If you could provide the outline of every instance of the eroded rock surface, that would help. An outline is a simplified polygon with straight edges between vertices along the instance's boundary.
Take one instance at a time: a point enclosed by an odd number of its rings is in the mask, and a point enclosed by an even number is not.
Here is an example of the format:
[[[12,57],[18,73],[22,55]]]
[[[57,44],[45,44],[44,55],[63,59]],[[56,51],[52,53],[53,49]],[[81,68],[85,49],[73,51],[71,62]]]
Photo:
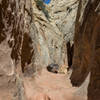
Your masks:
[[[64,0],[57,0],[59,1],[52,0],[50,4],[48,5],[46,5],[41,2],[38,2],[42,0],[34,0],[36,1],[31,1],[33,2],[33,6],[34,16],[35,26],[36,26],[38,31],[37,40],[37,49],[39,56],[38,61],[43,65],[41,66],[46,66],[52,63],[55,63],[59,65],[59,66],[63,66],[64,65],[68,66],[67,59],[67,53],[66,44],[69,40],[70,41],[72,45],[73,41],[73,37],[76,14],[78,5],[78,1],[76,0],[68,0],[70,1]]]
[[[88,88],[88,100],[99,100],[100,98],[100,65],[100,27],[100,1],[98,0],[87,0],[86,5],[84,10],[84,6],[82,6],[84,2],[80,0],[80,3],[77,15],[76,24],[75,36],[74,41],[74,52],[73,65],[73,71],[71,77],[71,81],[74,86],[79,86],[83,83],[87,76],[90,71],[90,82]],[[83,14],[82,12],[83,10]]]
[[[31,12],[32,14],[31,7],[31,1],[29,0],[30,1],[20,0],[22,1],[14,0],[0,0],[0,99],[3,100],[25,100],[24,95],[23,83],[21,77],[18,73],[22,73],[22,71],[24,72],[26,65],[30,64],[31,62],[32,57],[33,53],[34,49],[33,51],[32,39],[30,36],[31,32],[29,31],[31,30],[30,26],[32,23],[32,17]],[[20,69],[18,72],[17,69]],[[27,52],[28,50],[28,54]],[[34,31],[35,33],[35,30]],[[26,42],[28,43],[25,43]]]
[[[2,0],[0,2],[1,13],[0,16],[0,42],[1,48],[6,48],[2,46],[5,45],[7,50],[9,51],[8,54],[10,61],[15,67],[18,63],[21,68],[22,72],[26,72],[30,70],[30,69],[34,70],[33,72],[36,70],[42,68],[39,66],[45,66],[45,67],[51,63],[56,63],[60,66],[64,65],[68,66],[67,61],[67,55],[66,42],[71,40],[72,41],[73,41],[72,36],[73,38],[73,35],[69,35],[70,33],[73,34],[72,30],[74,30],[74,27],[73,29],[75,19],[78,1],[70,0],[69,2],[64,0],[62,1],[58,1],[57,5],[56,1],[52,1],[50,5],[47,6],[42,3],[42,7],[36,0],[34,1],[30,1],[32,0],[27,1],[23,0],[21,1],[11,0],[13,1],[6,0],[8,1]],[[11,68],[13,73],[16,68],[12,67]],[[70,18],[72,21],[69,22]],[[64,28],[63,23],[66,27]],[[71,25],[68,24],[70,23]],[[66,32],[68,33],[63,33]],[[69,36],[64,36],[67,35]]]
[[[0,0],[0,99],[3,100],[32,100],[36,99],[36,100],[40,99],[55,100],[67,100],[65,99],[72,100],[83,100],[81,99],[86,100],[86,95],[83,97],[73,95],[73,91],[74,91],[70,84],[69,79],[67,85],[65,81],[66,79],[67,78],[62,75],[58,74],[57,76],[46,71],[42,70],[42,68],[52,63],[56,63],[57,64],[61,67],[60,72],[62,72],[63,68],[66,74],[66,70],[68,66],[67,57],[67,53],[66,42],[71,42],[72,45],[73,43],[73,37],[75,21],[78,4],[79,1],[75,0],[57,0],[59,1],[52,0],[51,4],[47,6],[42,3],[41,4],[35,0]],[[37,81],[37,84],[33,83]],[[98,13],[98,9],[99,5],[97,8]],[[99,15],[98,18],[99,20]],[[54,80],[51,79],[53,78]]]

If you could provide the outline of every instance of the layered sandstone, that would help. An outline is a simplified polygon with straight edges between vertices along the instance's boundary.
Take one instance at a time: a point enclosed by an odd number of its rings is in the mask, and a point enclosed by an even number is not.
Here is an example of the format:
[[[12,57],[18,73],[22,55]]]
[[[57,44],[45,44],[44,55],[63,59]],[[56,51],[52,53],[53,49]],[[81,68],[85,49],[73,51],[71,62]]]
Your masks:
[[[71,77],[71,81],[74,86],[80,86],[84,81],[89,73],[90,71],[90,82],[88,88],[88,100],[99,100],[100,98],[100,27],[100,1],[98,0],[86,0],[86,5],[84,8],[83,3],[85,2],[80,0],[79,8],[78,10],[76,22],[76,26],[74,42],[74,52],[73,63],[72,68],[73,66],[73,71]],[[83,14],[82,12],[83,9]]]

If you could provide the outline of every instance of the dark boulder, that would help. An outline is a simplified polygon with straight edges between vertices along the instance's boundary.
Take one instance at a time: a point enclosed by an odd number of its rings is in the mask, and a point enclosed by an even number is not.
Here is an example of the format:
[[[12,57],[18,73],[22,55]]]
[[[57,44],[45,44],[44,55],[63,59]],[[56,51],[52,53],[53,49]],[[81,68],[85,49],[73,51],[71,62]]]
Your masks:
[[[49,65],[48,64],[47,69],[49,72],[58,73],[59,65],[57,64],[53,64],[53,63]]]

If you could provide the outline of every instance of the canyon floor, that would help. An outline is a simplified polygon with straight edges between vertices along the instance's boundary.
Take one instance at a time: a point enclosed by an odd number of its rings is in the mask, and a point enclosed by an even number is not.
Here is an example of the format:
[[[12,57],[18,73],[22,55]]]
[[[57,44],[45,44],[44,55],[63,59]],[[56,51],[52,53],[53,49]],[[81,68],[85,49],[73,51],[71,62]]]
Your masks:
[[[69,76],[71,75],[67,74],[56,74],[49,72],[45,69],[42,70],[42,71],[37,74],[36,75],[36,76],[32,78],[26,77],[24,79],[24,84],[25,92],[27,99],[28,100],[87,100],[87,92],[88,80],[90,79],[86,79],[86,80],[81,87],[75,88],[77,87],[72,87],[71,83],[70,82]]]
[[[21,99],[24,97],[20,96],[18,96],[22,98],[18,98],[14,99],[13,100],[87,100],[87,90],[88,82],[89,78],[86,79],[86,80],[81,87],[72,87],[71,82],[70,84],[70,79],[69,79],[71,72],[68,73],[70,74],[56,74],[49,72],[45,69],[41,69],[43,70],[37,73],[33,76],[32,77],[28,76],[24,76],[22,79],[25,93],[25,98],[27,99]],[[15,83],[14,84],[10,84],[10,80],[8,83],[7,79],[8,81],[10,77],[2,77],[2,80],[0,76],[0,100],[12,100],[12,98],[13,96],[13,94],[16,89],[19,90],[20,90],[20,87],[18,88],[16,88]],[[14,96],[17,97],[15,96],[19,94],[20,94],[18,91],[17,94],[16,94],[16,92]],[[21,83],[18,83],[19,85],[19,87]],[[22,91],[23,91],[22,89],[21,93]]]

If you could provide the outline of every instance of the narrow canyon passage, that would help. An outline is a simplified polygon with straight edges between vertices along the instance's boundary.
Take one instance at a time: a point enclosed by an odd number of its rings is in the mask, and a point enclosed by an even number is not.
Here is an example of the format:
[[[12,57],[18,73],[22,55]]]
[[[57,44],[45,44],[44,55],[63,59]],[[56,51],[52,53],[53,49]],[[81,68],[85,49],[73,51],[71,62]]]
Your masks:
[[[44,0],[0,0],[0,100],[100,100],[100,0],[49,0],[49,4]],[[48,72],[50,68],[51,72]],[[88,99],[87,97],[88,94]]]
[[[31,78],[25,77],[24,80],[25,93],[27,98],[27,100],[87,100],[86,97],[87,99],[87,94],[86,94],[88,82],[88,78],[86,81],[82,86],[78,88],[74,87],[72,87],[72,86],[69,79],[69,74],[56,74],[49,72],[45,69],[44,69],[33,78]]]

